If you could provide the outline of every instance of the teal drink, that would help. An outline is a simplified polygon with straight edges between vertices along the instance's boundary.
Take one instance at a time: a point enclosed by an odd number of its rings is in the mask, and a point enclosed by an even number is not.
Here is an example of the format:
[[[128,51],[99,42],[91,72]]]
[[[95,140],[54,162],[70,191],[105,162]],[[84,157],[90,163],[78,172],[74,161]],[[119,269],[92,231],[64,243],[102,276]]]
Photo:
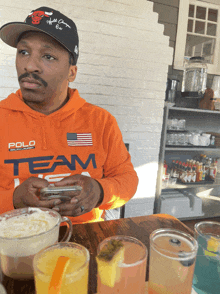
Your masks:
[[[195,227],[196,236],[199,246],[197,255],[195,268],[193,282],[193,287],[195,291],[199,294],[215,294],[220,293],[220,223],[214,222],[199,222]]]

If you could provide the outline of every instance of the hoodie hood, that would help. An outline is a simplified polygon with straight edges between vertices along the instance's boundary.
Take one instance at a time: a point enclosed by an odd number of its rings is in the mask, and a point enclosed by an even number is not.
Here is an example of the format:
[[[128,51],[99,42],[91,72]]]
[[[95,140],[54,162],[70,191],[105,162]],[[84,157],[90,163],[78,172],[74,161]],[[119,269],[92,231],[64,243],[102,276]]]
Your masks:
[[[52,113],[48,115],[39,112],[32,109],[26,104],[25,104],[23,100],[21,91],[20,89],[14,93],[10,94],[7,99],[2,100],[0,103],[0,108],[18,112],[23,112],[25,116],[26,115],[29,115],[36,118],[43,117],[47,116],[51,118],[53,117],[57,119],[59,117],[60,121],[70,115],[74,113],[79,109],[86,103],[85,99],[81,98],[79,94],[78,90],[68,88],[69,97],[70,97],[68,101],[63,107]]]

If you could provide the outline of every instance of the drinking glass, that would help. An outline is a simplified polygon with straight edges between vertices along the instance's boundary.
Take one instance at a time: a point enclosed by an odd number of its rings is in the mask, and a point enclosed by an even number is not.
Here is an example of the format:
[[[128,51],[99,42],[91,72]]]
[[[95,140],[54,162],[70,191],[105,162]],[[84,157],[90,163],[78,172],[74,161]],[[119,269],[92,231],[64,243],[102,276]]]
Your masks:
[[[193,281],[193,287],[195,291],[199,294],[204,294],[208,293],[211,294],[215,294],[220,293],[220,223],[216,222],[206,221],[196,223],[195,228],[195,238],[197,239],[199,247],[197,256]]]
[[[33,264],[34,266],[34,273],[36,292],[37,294],[48,293],[50,283],[53,271],[55,267],[57,261],[60,256],[70,257],[70,261],[63,276],[61,288],[59,294],[88,294],[88,279],[89,265],[90,255],[88,250],[83,246],[76,243],[68,242],[61,242],[54,245],[48,247],[42,250],[35,255]]]
[[[172,119],[171,122],[171,129],[173,130],[177,130],[178,120],[179,119]]]
[[[191,133],[191,142],[189,142],[193,145],[198,146],[199,144],[199,140],[200,134],[198,133],[193,133],[195,132]]]
[[[185,130],[186,120],[184,119],[180,119],[179,121],[178,119],[177,125],[177,129],[180,130]]]
[[[148,288],[149,294],[162,294],[167,293],[190,294],[192,290],[192,282],[195,264],[196,255],[198,248],[197,241],[190,235],[180,231],[172,229],[157,229],[150,236],[150,256],[149,279]]]
[[[179,134],[175,133],[174,136],[174,145],[179,145]]]
[[[114,236],[106,239],[100,243],[98,247],[97,254],[99,255],[100,251],[108,246],[109,242],[115,241],[121,241],[123,245],[124,251],[124,260],[118,260],[114,264],[110,262],[105,265],[98,262],[98,289],[97,293],[100,294],[125,293],[128,294],[145,294],[145,289],[146,267],[148,252],[146,246],[141,242],[135,238],[128,236]],[[112,274],[115,274],[115,280],[113,279],[111,280],[111,284],[109,284],[109,278],[111,265],[115,267],[115,270],[113,270]]]
[[[185,134],[184,135],[184,144],[182,144],[186,146],[189,145],[190,141],[190,136],[192,136],[188,133],[187,133]]]
[[[174,145],[174,141],[175,137],[174,139],[174,133],[168,133],[167,136],[167,145]]]
[[[185,141],[185,134],[183,133],[179,133],[178,136],[178,145],[184,145]]]
[[[167,128],[168,130],[172,130],[172,121],[173,120],[169,119],[167,121]]]

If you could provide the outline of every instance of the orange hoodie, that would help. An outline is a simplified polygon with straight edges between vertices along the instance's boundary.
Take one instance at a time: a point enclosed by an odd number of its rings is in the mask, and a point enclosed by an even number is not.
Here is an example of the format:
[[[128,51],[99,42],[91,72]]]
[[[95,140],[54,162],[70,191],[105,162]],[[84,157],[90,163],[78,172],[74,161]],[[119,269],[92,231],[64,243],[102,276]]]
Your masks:
[[[100,207],[93,210],[78,217],[70,217],[73,223],[82,223],[101,220],[102,211],[122,206],[133,196],[136,191],[138,180],[136,173],[130,160],[130,156],[125,147],[120,130],[114,117],[104,109],[86,102],[85,100],[80,97],[78,91],[73,89],[69,89],[70,99],[61,109],[49,115],[45,115],[39,112],[33,110],[23,102],[21,91],[19,90],[0,102],[0,132],[1,136],[0,153],[0,213],[14,209],[13,204],[13,196],[14,188],[31,176],[43,178],[52,183],[70,175],[79,174],[90,176],[98,181],[102,185],[104,193],[104,198]],[[79,134],[88,134],[90,143],[78,140]]]

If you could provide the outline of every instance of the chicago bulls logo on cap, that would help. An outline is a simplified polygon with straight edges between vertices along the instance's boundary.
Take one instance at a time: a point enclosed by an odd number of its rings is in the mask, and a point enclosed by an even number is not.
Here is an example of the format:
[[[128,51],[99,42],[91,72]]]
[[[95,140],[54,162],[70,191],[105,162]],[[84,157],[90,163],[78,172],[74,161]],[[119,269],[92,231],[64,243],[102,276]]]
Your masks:
[[[29,17],[33,18],[32,19],[32,24],[36,24],[34,25],[40,24],[40,20],[41,21],[43,17],[48,17],[54,14],[53,13],[53,12],[40,11],[39,9],[39,11],[35,11],[30,13],[28,16]]]
[[[8,23],[4,25],[0,28],[0,38],[7,44],[11,46],[16,48],[18,40],[22,33],[29,31],[37,31],[47,34],[56,40],[62,45],[73,55],[75,63],[76,64],[79,54],[79,42],[77,30],[75,23],[69,18],[60,12],[52,8],[46,7],[43,6],[31,11],[28,15],[24,22],[14,22]]]

